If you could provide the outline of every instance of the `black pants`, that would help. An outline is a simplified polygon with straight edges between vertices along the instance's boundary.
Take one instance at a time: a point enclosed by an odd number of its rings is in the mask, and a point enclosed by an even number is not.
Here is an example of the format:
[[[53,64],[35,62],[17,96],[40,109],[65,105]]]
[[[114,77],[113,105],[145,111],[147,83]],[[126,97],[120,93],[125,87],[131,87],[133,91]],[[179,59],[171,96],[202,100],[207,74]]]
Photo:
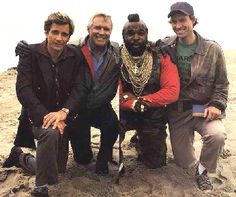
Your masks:
[[[160,111],[154,109],[143,113],[138,113],[131,111],[120,111],[121,122],[123,126],[125,131],[132,130],[136,130],[138,137],[138,147],[142,162],[149,168],[158,168],[166,164],[166,158],[167,148],[166,139],[167,135],[166,130],[166,119],[164,111]]]
[[[90,142],[91,139],[90,128],[93,127],[100,129],[101,135],[100,140],[101,138],[99,153],[103,152],[107,154],[106,159],[111,161],[112,157],[112,150],[113,146],[117,139],[118,135],[118,119],[116,114],[111,105],[109,105],[95,110],[85,111],[84,113],[80,113],[79,117],[75,124],[70,130],[70,139],[75,161],[79,163],[83,163],[83,161],[91,160],[92,156],[92,152]]]
[[[36,149],[36,146],[34,140],[34,136],[32,130],[32,124],[31,124],[29,119],[27,110],[22,106],[20,117],[18,118],[19,122],[16,137],[14,143],[15,146],[20,147],[24,147]]]

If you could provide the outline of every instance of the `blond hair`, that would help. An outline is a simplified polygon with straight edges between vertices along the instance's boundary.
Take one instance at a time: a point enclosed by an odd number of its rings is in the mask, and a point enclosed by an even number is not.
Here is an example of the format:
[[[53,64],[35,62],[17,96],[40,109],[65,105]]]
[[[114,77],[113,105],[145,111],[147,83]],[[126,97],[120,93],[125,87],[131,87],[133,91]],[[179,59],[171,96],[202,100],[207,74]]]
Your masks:
[[[90,19],[88,23],[87,28],[88,30],[93,24],[93,22],[96,17],[103,17],[106,22],[109,21],[111,22],[111,30],[113,28],[113,24],[112,21],[111,16],[104,13],[97,13],[93,15]]]

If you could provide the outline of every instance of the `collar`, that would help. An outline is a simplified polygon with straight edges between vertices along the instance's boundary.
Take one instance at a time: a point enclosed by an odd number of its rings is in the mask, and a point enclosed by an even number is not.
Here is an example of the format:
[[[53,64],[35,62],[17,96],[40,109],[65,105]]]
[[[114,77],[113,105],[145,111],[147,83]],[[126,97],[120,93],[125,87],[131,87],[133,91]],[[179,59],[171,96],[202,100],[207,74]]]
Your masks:
[[[200,55],[204,55],[206,52],[206,50],[204,46],[204,39],[199,33],[194,30],[194,32],[197,38],[197,46],[195,52],[196,53]],[[174,47],[174,49],[177,43],[178,43],[178,39],[177,35],[173,35],[175,36],[172,36],[168,38],[167,37],[167,42],[165,43],[171,47]]]
[[[67,45],[66,45],[63,50],[62,53],[59,58],[59,61],[63,59],[65,59],[70,56],[75,56],[75,54],[71,48]],[[48,51],[47,48],[47,40],[45,40],[40,44],[39,49],[39,53],[40,53],[50,58],[51,58],[51,56]]]
[[[91,48],[91,43],[89,38],[87,41],[86,47],[87,46],[89,50],[93,55],[93,52]],[[108,50],[108,46],[106,45],[105,49],[103,50],[99,57],[99,58],[103,56],[104,56],[104,55],[107,51]]]

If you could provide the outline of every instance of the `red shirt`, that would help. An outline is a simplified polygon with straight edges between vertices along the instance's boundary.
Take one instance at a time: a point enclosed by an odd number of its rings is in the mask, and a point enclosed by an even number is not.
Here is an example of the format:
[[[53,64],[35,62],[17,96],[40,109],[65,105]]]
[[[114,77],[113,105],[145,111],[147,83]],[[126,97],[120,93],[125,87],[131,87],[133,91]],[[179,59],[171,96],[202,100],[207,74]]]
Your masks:
[[[150,94],[140,97],[142,98],[149,101],[152,108],[153,107],[157,107],[164,106],[173,102],[177,101],[179,96],[180,86],[178,71],[176,66],[171,60],[169,55],[164,56],[161,56],[161,60],[160,58],[161,64],[160,85],[160,90],[152,94]],[[124,110],[131,110],[132,104],[134,100],[130,99],[122,103],[120,103],[120,108]],[[122,95],[123,91],[122,89],[121,82],[119,86],[120,95]]]

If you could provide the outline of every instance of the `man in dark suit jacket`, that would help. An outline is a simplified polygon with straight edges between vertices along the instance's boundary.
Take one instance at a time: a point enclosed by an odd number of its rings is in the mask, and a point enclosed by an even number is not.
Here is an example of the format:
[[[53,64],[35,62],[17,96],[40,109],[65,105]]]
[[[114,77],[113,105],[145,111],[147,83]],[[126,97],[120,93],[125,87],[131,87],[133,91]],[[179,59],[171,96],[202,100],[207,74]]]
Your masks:
[[[46,37],[45,41],[39,44],[30,45],[31,54],[26,56],[20,56],[19,63],[17,68],[18,72],[16,84],[16,91],[18,99],[23,106],[22,117],[29,117],[31,124],[28,123],[28,129],[32,129],[33,137],[38,140],[36,152],[36,159],[28,156],[22,152],[20,148],[12,148],[18,156],[20,166],[23,160],[23,164],[29,163],[26,166],[36,173],[36,185],[32,193],[35,196],[48,196],[47,184],[54,184],[58,182],[58,172],[65,172],[68,153],[68,135],[70,124],[68,117],[78,113],[81,108],[82,104],[86,98],[84,88],[85,77],[90,77],[88,69],[88,76],[86,73],[87,66],[81,66],[81,58],[83,57],[78,55],[78,51],[75,52],[74,48],[66,45],[74,31],[74,25],[72,20],[65,14],[59,12],[50,14],[44,24],[44,28]],[[27,144],[33,144],[31,141]]]
[[[90,127],[92,126],[101,130],[101,143],[97,159],[95,172],[102,175],[109,173],[108,162],[112,160],[112,149],[118,135],[118,119],[116,114],[111,105],[111,101],[116,95],[120,70],[121,61],[119,47],[118,43],[114,43],[109,40],[112,29],[112,22],[111,17],[103,13],[98,13],[91,18],[88,24],[88,35],[83,42],[75,46],[70,44],[69,47],[73,47],[80,58],[82,52],[84,58],[83,61],[86,71],[84,75],[87,84],[84,84],[86,96],[86,100],[80,112],[79,118],[74,121],[70,126],[70,139],[75,161],[79,164],[85,165],[90,163],[93,156],[92,150],[90,144]],[[34,143],[28,143],[33,141],[32,140],[23,138],[23,134],[31,130],[30,125],[26,124],[28,120],[23,110],[22,112],[16,138],[14,145],[22,147],[34,147]],[[22,55],[30,53],[28,44],[21,42],[16,49]],[[33,137],[27,134],[27,138],[31,138]],[[88,72],[90,76],[86,76]]]

